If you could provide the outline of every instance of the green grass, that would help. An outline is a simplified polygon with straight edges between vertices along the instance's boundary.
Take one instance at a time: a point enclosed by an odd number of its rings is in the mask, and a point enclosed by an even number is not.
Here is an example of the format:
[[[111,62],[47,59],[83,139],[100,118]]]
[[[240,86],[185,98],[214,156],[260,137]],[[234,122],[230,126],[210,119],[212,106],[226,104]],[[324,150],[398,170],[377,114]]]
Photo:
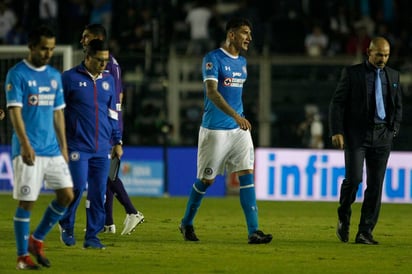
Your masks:
[[[151,198],[133,197],[134,204],[145,214],[146,222],[139,226],[131,235],[120,236],[125,212],[116,200],[114,213],[118,234],[101,234],[101,241],[108,246],[106,250],[82,250],[83,230],[85,226],[85,212],[83,207],[78,208],[76,230],[77,246],[67,247],[60,243],[58,228],[54,228],[46,239],[46,253],[52,264],[51,268],[42,268],[41,273],[180,273],[351,273],[411,273],[412,247],[412,204],[383,204],[380,219],[374,233],[375,238],[381,243],[377,246],[370,246],[353,244],[359,217],[360,203],[354,204],[350,240],[347,244],[339,242],[335,235],[337,203],[319,202],[277,202],[259,201],[260,229],[275,236],[273,241],[266,245],[248,245],[244,218],[239,203],[238,197],[216,198],[205,197],[196,219],[195,226],[197,234],[201,241],[196,243],[184,241],[177,227],[185,209],[186,198]],[[13,228],[13,217],[17,203],[11,198],[11,194],[0,195],[0,273],[15,273],[16,252]],[[32,219],[32,230],[37,224],[43,211],[53,196],[49,195],[42,195],[34,208]]]

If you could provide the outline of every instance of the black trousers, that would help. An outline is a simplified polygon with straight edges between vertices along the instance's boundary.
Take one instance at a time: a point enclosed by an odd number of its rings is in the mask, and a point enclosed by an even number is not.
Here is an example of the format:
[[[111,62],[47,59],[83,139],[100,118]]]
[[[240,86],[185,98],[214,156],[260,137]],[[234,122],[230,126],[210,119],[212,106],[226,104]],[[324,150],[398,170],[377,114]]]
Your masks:
[[[338,213],[339,220],[344,223],[350,224],[351,210],[351,205],[356,199],[356,195],[359,186],[363,179],[363,174],[364,162],[366,167],[366,182],[367,186],[364,194],[358,231],[359,232],[373,233],[372,232],[378,220],[381,206],[382,189],[388,160],[392,145],[393,137],[393,131],[385,127],[373,127],[369,128],[362,146],[354,148],[345,148],[345,178],[341,186]]]

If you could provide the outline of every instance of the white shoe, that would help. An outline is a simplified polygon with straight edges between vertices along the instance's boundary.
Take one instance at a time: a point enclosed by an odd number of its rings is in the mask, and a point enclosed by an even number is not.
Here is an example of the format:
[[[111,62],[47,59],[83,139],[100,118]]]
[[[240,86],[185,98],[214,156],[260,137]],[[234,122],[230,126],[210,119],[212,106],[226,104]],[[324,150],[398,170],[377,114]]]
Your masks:
[[[116,232],[116,228],[115,224],[111,224],[113,225],[105,225],[102,232],[104,233],[108,233],[115,234]]]
[[[121,234],[122,235],[127,235],[134,231],[137,226],[138,225],[143,222],[144,222],[144,217],[142,213],[138,211],[137,214],[127,214],[125,219],[124,222],[124,228]]]

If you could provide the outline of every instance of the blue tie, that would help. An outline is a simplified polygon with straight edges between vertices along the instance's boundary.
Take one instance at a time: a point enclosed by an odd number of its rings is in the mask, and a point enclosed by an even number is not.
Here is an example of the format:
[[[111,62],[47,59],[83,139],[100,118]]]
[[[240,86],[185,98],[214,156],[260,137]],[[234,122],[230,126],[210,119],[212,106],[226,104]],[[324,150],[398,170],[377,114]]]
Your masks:
[[[375,82],[375,92],[376,108],[377,114],[379,118],[383,120],[385,117],[386,116],[385,111],[383,100],[382,91],[382,86],[380,76],[380,69],[377,69],[376,73]]]

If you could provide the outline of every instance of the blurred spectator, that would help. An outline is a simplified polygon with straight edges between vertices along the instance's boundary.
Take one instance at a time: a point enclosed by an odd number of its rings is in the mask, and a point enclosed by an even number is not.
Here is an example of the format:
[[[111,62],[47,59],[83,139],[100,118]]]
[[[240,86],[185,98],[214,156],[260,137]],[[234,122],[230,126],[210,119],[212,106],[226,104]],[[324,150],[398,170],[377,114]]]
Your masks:
[[[305,120],[301,123],[299,125],[297,129],[297,133],[301,138],[303,147],[307,148],[320,149],[324,148],[323,133],[323,125],[321,120],[321,116],[318,108],[316,105],[308,104],[305,107]]]
[[[7,35],[12,29],[13,27],[17,22],[17,18],[14,12],[13,11],[4,0],[0,0],[0,44],[5,44]]]
[[[112,15],[112,1],[110,0],[91,0],[92,6],[89,23],[93,23],[102,24],[106,30],[108,39],[110,39],[111,35]]]
[[[130,19],[124,22],[128,27],[123,29],[119,38],[120,44],[122,49],[135,54],[145,54],[149,47],[150,49],[153,38],[152,15],[150,8],[147,7],[137,10],[131,6],[127,11]]]
[[[79,35],[83,30],[85,26],[89,23],[89,17],[91,8],[88,0],[68,0],[64,1],[60,1],[59,4],[60,33],[65,35],[61,35],[59,43],[69,44],[73,44],[75,47],[79,47],[79,42],[81,38]]]
[[[17,22],[9,32],[7,33],[5,43],[9,45],[26,45],[28,40],[28,34],[24,27],[23,26],[20,20],[17,21]]]
[[[321,56],[325,54],[326,49],[328,45],[329,38],[328,37],[323,31],[320,25],[314,25],[312,29],[312,32],[307,34],[304,41],[306,52],[309,56]]]
[[[339,4],[336,9],[336,13],[331,15],[329,19],[330,42],[329,47],[329,55],[333,55],[343,53],[345,44],[349,36],[350,32],[350,18],[346,6],[343,4]]]
[[[201,55],[205,53],[210,50],[214,46],[209,33],[209,25],[210,21],[213,16],[212,8],[209,3],[209,2],[201,0],[197,0],[195,4],[188,12],[185,21],[188,25],[190,32],[190,40],[188,44],[187,50],[186,54],[190,55],[194,54]]]
[[[360,26],[356,26],[354,30],[348,39],[348,40],[346,44],[346,53],[352,56],[357,56],[355,57],[361,58],[366,51],[370,43],[371,39],[369,35],[367,33],[366,27],[362,25],[358,25]]]
[[[27,31],[34,25],[38,23],[37,21],[39,16],[38,14],[39,0],[18,0],[8,1],[6,0],[6,2],[10,3],[10,8],[14,11],[15,15],[21,22],[21,24],[26,31]]]
[[[52,28],[56,35],[59,36],[58,14],[58,7],[59,5],[57,0],[39,0],[39,19],[41,24],[43,24],[47,25]]]
[[[284,54],[294,54],[298,53],[300,54],[305,52],[304,44],[305,34],[305,30],[302,15],[296,5],[292,5],[293,2],[286,4],[284,0],[281,7],[279,3],[277,8],[280,10],[277,15],[273,17],[271,24],[271,28],[272,36],[270,40],[270,43],[272,51],[277,53]]]

